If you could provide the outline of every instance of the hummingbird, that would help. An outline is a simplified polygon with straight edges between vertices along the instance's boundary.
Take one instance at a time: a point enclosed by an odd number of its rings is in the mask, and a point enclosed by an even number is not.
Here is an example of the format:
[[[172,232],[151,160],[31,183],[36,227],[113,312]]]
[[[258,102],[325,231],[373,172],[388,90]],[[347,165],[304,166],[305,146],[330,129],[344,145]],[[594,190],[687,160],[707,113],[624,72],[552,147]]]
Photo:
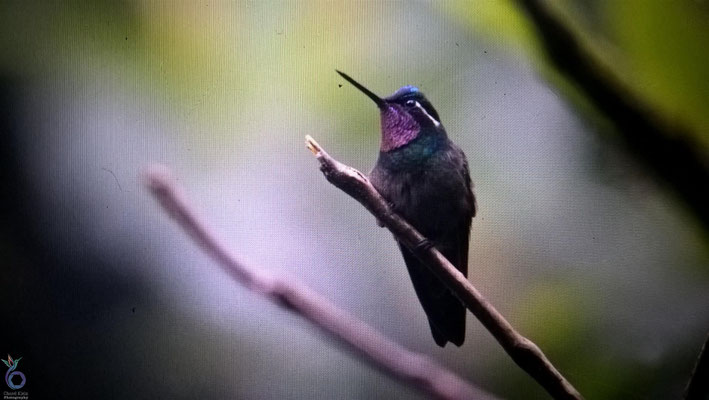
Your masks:
[[[380,151],[375,165],[369,176],[370,182],[390,204],[395,211],[428,239],[416,246],[426,247],[435,246],[448,260],[457,269],[467,277],[468,269],[468,253],[471,224],[477,208],[465,153],[449,139],[437,112],[421,91],[415,86],[403,86],[389,97],[381,98],[343,72],[336,70],[338,74],[374,101],[380,111],[381,131]],[[403,243],[398,243],[417,296],[427,316],[434,342],[442,348],[449,342],[461,347],[465,338],[465,323],[466,309],[456,296]]]

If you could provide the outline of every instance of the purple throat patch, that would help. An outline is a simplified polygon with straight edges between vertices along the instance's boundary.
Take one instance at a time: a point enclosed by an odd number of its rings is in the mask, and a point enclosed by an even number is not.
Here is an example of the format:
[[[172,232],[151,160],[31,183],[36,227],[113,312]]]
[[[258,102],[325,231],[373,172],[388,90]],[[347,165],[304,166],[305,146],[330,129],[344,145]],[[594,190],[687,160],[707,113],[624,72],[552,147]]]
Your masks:
[[[389,104],[388,107],[380,112],[381,120],[381,132],[382,130],[380,149],[383,152],[387,152],[408,144],[417,137],[420,130],[420,126],[417,121],[397,104]]]

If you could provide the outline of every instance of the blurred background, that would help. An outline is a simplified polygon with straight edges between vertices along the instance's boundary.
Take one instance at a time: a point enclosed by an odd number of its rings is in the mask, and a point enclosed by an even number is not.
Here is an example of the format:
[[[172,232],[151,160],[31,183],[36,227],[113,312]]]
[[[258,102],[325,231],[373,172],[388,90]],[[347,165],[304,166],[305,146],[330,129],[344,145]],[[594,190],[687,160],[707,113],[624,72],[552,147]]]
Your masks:
[[[141,174],[152,162],[168,164],[206,220],[246,263],[297,279],[409,349],[426,354],[487,391],[509,398],[548,398],[535,382],[520,370],[470,314],[464,347],[436,347],[395,242],[364,208],[324,180],[303,139],[309,133],[336,158],[367,173],[375,163],[379,142],[379,117],[373,103],[334,73],[339,68],[384,97],[405,84],[417,85],[436,107],[451,138],[467,153],[479,207],[470,244],[470,280],[523,333],[538,344],[563,374],[589,399],[679,398],[709,327],[709,242],[706,229],[680,200],[619,142],[616,130],[573,85],[552,68],[526,15],[510,0],[435,3],[401,2],[61,2],[0,2],[0,200],[0,307],[2,318],[0,356],[21,357],[29,398],[182,399],[260,398],[423,398],[420,394],[387,377],[347,353],[302,320],[238,286],[216,267],[164,214],[142,185]],[[709,147],[709,52],[709,1],[559,0],[550,4],[637,96],[673,121],[689,127],[697,146]]]

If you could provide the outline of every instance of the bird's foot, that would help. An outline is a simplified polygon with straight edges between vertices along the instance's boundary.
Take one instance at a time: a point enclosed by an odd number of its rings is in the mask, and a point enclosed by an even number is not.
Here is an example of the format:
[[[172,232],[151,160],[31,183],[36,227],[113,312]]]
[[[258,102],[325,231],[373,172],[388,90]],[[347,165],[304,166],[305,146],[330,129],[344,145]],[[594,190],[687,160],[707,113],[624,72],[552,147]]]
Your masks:
[[[394,203],[392,202],[387,201],[388,209],[389,209],[388,213],[391,214],[396,212],[395,209],[396,207]],[[377,218],[376,221],[378,226],[381,227],[385,227],[385,225],[381,220]]]
[[[416,244],[415,243],[414,248],[413,247],[414,252],[418,252],[425,251],[435,246],[434,245],[430,240],[424,238]]]

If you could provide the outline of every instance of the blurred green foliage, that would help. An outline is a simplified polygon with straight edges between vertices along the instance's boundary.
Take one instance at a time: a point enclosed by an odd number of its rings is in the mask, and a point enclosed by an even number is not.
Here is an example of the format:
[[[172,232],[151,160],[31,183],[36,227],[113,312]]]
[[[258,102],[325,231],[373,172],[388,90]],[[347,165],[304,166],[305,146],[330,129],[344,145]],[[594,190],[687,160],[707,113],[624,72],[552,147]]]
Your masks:
[[[626,0],[622,1],[604,0],[590,2],[581,0],[546,1],[583,40],[592,53],[630,89],[650,106],[655,108],[669,121],[689,128],[699,142],[709,149],[709,80],[706,75],[709,70],[709,52],[705,50],[709,39],[709,2],[696,0],[666,1]],[[461,1],[455,4],[453,16],[459,18],[473,30],[487,36],[492,43],[511,46],[527,53],[542,72],[565,92],[575,104],[585,108],[588,103],[546,61],[540,52],[540,46],[532,26],[514,0],[496,0],[476,2]]]
[[[705,146],[709,146],[709,80],[706,75],[709,70],[709,52],[706,47],[709,42],[709,3],[701,1],[655,1],[629,0],[625,1],[606,1],[602,4],[606,22],[603,31],[620,54],[610,57],[612,64],[635,91],[661,110],[672,119],[691,127]]]

